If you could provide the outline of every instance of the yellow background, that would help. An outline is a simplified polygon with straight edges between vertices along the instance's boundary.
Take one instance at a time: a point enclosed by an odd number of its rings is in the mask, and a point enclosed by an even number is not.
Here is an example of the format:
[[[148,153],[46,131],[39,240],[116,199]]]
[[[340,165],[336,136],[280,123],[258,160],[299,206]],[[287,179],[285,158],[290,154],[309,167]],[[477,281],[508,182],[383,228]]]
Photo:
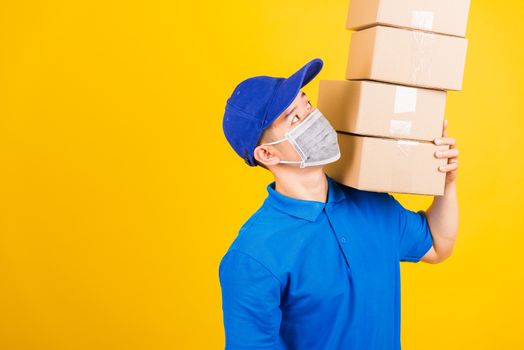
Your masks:
[[[315,56],[324,59],[324,69],[305,90],[316,105],[319,79],[344,79],[350,34],[345,28],[348,0],[192,1],[91,1],[2,1],[0,8],[0,349],[220,349],[224,345],[218,263],[245,220],[257,209],[266,195],[265,186],[273,179],[263,168],[248,168],[227,143],[222,132],[222,116],[226,99],[241,80],[256,75],[288,76]],[[450,136],[456,137],[461,154],[458,181],[461,214],[460,231],[453,257],[439,265],[402,263],[402,345],[406,349],[523,349],[524,287],[522,248],[524,242],[523,69],[524,12],[522,1],[472,1],[467,34],[470,41],[462,91],[448,94],[447,112]],[[410,209],[426,209],[433,197],[401,195],[397,196]]]

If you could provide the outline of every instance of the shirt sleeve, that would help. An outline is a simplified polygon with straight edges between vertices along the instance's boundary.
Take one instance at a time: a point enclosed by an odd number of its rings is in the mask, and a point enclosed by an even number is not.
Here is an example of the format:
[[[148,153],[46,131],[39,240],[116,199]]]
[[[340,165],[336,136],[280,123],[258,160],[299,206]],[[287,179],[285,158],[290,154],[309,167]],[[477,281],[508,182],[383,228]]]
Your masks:
[[[433,245],[433,241],[426,215],[424,211],[420,210],[416,212],[405,208],[391,195],[388,194],[395,208],[395,216],[398,221],[399,235],[399,251],[400,261],[417,262],[422,258]]]
[[[281,290],[281,283],[270,271],[251,256],[238,250],[230,249],[220,262],[219,275],[222,293],[222,304],[226,349],[273,349],[276,345],[279,333],[281,318],[280,300]]]

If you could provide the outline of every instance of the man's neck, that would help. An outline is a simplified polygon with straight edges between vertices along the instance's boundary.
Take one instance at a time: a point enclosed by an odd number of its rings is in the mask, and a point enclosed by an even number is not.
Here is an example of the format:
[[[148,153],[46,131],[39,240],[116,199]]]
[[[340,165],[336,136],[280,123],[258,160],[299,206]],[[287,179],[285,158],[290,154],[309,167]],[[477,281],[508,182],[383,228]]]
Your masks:
[[[289,197],[304,200],[309,200],[323,202],[327,202],[328,182],[325,173],[321,167],[314,167],[307,169],[293,169],[290,171],[274,172],[273,174],[275,178],[275,190],[280,193]]]

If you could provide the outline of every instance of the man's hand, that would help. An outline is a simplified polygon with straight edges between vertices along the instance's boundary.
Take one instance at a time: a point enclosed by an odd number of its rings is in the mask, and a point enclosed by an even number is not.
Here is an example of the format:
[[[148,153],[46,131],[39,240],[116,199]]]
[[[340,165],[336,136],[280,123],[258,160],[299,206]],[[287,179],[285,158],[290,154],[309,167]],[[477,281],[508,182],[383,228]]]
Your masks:
[[[456,141],[454,138],[448,137],[447,132],[447,120],[444,120],[443,134],[441,138],[435,138],[434,143],[437,145],[450,145],[450,149],[446,151],[438,151],[434,154],[436,158],[447,158],[448,160],[447,164],[439,167],[439,171],[447,173],[446,176],[445,186],[447,187],[450,184],[455,182],[457,174],[458,164],[458,157],[459,151],[456,147]]]
[[[433,245],[421,260],[430,263],[436,263],[441,262],[451,256],[454,246],[458,231],[459,219],[459,215],[456,186],[456,180],[458,165],[458,150],[456,147],[456,140],[447,136],[447,120],[444,120],[443,134],[441,138],[436,138],[433,142],[437,145],[450,145],[450,149],[446,151],[435,152],[435,157],[448,159],[447,165],[439,167],[439,171],[446,173],[444,196],[435,196],[433,202],[426,212],[428,222],[433,240]]]

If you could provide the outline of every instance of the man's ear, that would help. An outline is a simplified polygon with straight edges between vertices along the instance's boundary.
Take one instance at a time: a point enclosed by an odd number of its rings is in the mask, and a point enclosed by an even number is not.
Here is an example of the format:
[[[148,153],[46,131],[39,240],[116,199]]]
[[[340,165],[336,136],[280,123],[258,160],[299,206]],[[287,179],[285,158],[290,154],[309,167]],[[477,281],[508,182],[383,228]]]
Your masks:
[[[254,150],[254,158],[259,162],[267,166],[277,165],[279,163],[280,159],[272,152],[271,147],[260,145],[262,146],[257,146]]]

